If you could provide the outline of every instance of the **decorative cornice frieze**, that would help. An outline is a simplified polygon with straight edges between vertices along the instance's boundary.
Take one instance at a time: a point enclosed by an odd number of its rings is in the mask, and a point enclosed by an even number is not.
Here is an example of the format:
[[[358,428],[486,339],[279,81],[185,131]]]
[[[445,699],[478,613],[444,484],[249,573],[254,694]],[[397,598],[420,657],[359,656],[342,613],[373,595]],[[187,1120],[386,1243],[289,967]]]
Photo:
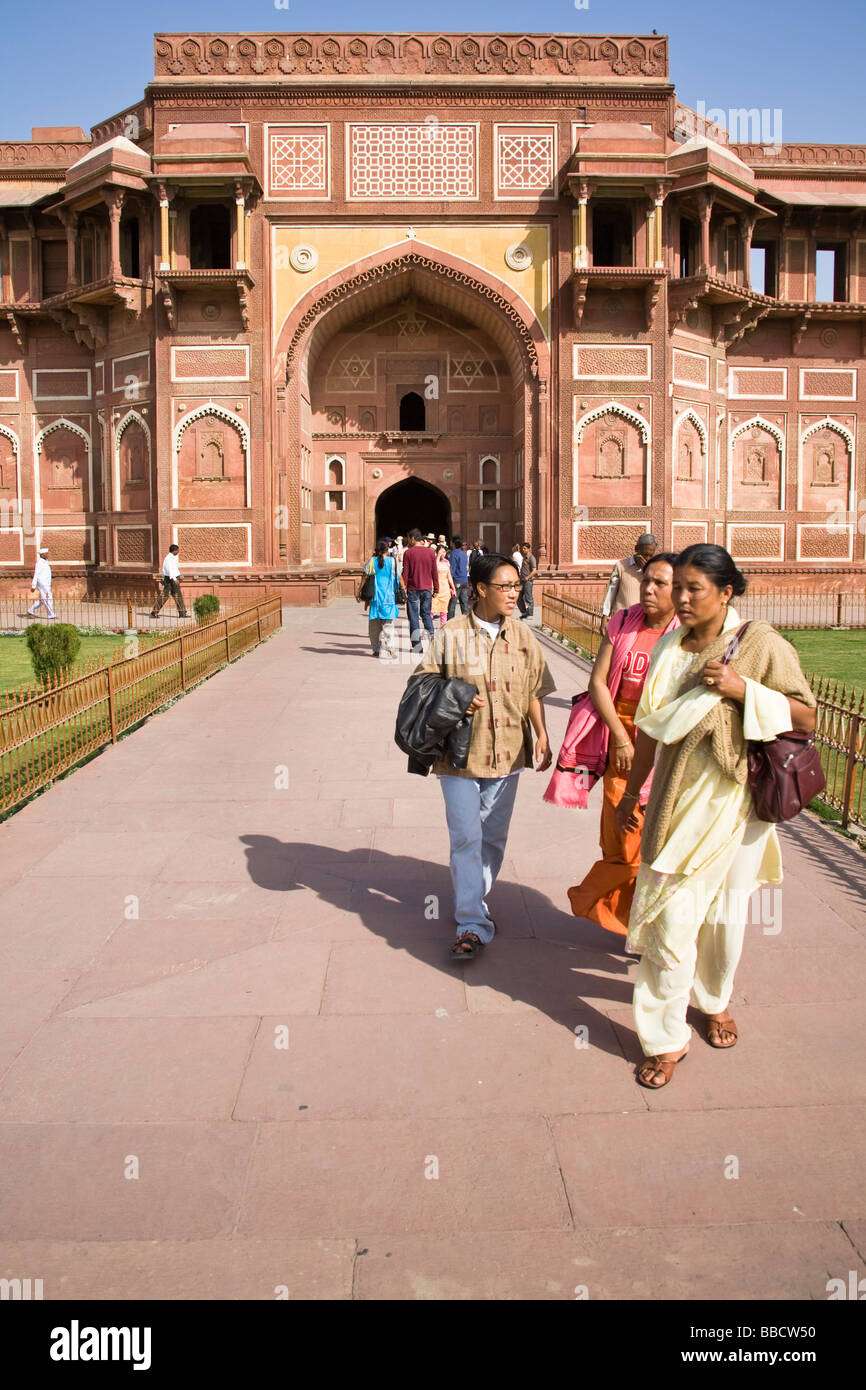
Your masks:
[[[418,77],[561,76],[578,78],[639,76],[666,79],[668,75],[667,36],[517,34],[400,34],[371,33],[247,34],[155,34],[154,39],[154,78],[180,77],[210,79],[237,75],[304,78],[405,75]]]
[[[866,144],[811,144],[805,143],[773,145],[772,144],[734,144],[730,147],[738,157],[748,164],[765,166],[780,165],[805,165],[831,169],[866,168]]]

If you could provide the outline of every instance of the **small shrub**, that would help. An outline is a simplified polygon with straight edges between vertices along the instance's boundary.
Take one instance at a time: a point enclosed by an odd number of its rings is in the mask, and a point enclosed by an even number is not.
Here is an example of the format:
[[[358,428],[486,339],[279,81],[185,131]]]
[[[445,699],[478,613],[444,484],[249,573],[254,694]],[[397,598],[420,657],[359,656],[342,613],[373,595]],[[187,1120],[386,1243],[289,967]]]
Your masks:
[[[26,638],[36,679],[43,683],[47,678],[59,676],[76,661],[81,645],[81,635],[73,624],[60,623],[50,626],[33,623],[26,630]]]
[[[193,609],[198,623],[203,624],[214,619],[219,612],[220,606],[219,598],[213,594],[204,594],[194,598]]]

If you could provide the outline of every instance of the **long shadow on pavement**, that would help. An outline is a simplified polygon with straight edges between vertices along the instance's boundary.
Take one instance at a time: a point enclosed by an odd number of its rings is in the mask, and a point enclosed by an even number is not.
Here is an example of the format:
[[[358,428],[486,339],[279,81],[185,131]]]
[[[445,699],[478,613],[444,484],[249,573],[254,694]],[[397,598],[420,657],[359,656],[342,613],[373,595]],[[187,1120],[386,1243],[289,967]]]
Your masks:
[[[260,887],[281,893],[309,889],[324,901],[357,915],[370,933],[450,976],[462,971],[472,987],[486,986],[532,1007],[568,1029],[585,1023],[593,1045],[622,1059],[623,1052],[610,1019],[588,1001],[595,999],[617,1006],[631,1004],[632,993],[628,959],[610,949],[600,926],[561,913],[546,896],[528,886],[500,880],[491,894],[491,910],[501,929],[495,941],[478,959],[463,966],[452,965],[447,952],[455,930],[450,914],[453,898],[448,867],[368,848],[346,851],[310,843],[284,842],[270,835],[242,835],[251,879]],[[528,920],[529,928],[553,926],[559,940],[510,934],[509,923]],[[426,921],[424,911],[431,894],[443,908],[439,921]]]

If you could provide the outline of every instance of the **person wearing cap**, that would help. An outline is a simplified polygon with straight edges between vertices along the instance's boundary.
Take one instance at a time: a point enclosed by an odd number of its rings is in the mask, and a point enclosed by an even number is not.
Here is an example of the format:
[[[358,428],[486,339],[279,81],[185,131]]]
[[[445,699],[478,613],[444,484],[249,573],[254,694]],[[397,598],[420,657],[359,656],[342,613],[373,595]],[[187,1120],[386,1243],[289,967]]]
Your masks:
[[[436,546],[436,539],[434,533],[427,533],[425,540],[426,547],[433,549],[435,552]]]
[[[36,601],[27,611],[29,616],[36,616],[41,606],[45,608],[49,619],[55,619],[51,589],[52,585],[52,572],[47,557],[49,553],[47,547],[39,548],[30,591],[36,590],[38,594]]]
[[[164,559],[162,569],[162,577],[163,590],[149,616],[156,617],[170,596],[174,598],[179,616],[185,619],[188,615],[179,582],[179,563],[178,559],[179,545],[172,543]]]

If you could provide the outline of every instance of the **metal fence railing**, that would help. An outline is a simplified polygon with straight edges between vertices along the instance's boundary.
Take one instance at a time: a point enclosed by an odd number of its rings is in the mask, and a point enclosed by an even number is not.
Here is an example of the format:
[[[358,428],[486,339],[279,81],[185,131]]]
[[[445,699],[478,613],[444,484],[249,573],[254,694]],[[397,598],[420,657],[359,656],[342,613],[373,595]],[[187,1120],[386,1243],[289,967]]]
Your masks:
[[[563,637],[588,655],[594,658],[601,643],[601,622],[602,616],[600,607],[575,599],[561,597],[545,591],[542,597],[542,625]]]
[[[192,607],[193,600],[187,597],[188,618],[181,618],[171,597],[155,619],[149,615],[162,589],[153,588],[95,594],[86,593],[76,597],[54,594],[53,599],[55,621],[69,623],[85,631],[120,632],[131,630],[142,632],[163,632],[168,628],[173,632],[195,628],[196,622]],[[36,596],[31,590],[23,590],[19,595],[0,595],[0,632],[9,633],[25,630],[30,623],[49,621],[43,608],[33,617],[27,611]],[[220,593],[220,609],[223,615],[248,606],[253,601],[249,593],[240,598],[227,598]]]
[[[175,636],[166,636],[136,656],[119,658],[108,665],[86,667],[62,679],[23,691],[0,694],[0,813],[8,811],[119,735],[276,630],[281,624],[281,596],[273,594],[203,625],[194,624]]]
[[[771,623],[774,627],[792,629],[855,628],[866,627],[866,593],[846,592],[839,591],[824,593],[803,587],[790,589],[753,589],[750,585],[745,594],[735,601],[736,610],[745,618],[762,619]]]
[[[866,700],[866,692],[850,691],[827,678],[806,675],[818,702],[815,742],[819,750],[827,785],[820,799],[827,805],[840,812],[843,828],[866,825]]]
[[[820,754],[827,786],[819,799],[825,805],[840,813],[842,827],[866,825],[866,692],[848,689],[837,681],[806,674],[818,702],[815,742]],[[575,645],[583,653],[594,659],[600,645],[601,612],[599,608],[544,593],[542,605],[542,625]],[[739,600],[737,610],[750,618],[764,617],[764,613],[746,610],[744,600]]]

